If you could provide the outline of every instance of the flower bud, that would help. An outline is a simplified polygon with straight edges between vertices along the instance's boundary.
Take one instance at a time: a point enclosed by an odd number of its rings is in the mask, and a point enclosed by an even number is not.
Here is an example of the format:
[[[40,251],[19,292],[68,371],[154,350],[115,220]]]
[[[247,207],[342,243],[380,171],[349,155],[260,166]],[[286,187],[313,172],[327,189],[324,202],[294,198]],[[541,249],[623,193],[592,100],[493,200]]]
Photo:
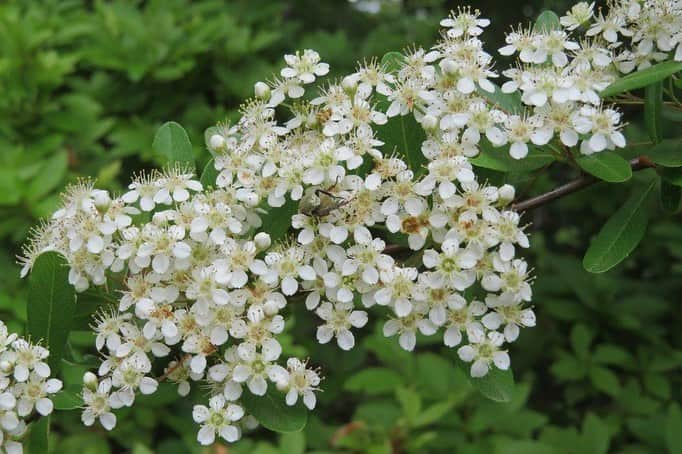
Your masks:
[[[499,197],[501,202],[505,203],[511,202],[515,197],[515,188],[509,184],[505,184],[498,189]]]
[[[211,149],[220,151],[224,147],[226,142],[223,136],[219,134],[215,134],[210,137],[209,141],[209,145]]]
[[[440,64],[441,70],[447,75],[449,75],[456,74],[459,70],[458,66],[453,60],[449,59],[445,59],[440,62]]]
[[[354,77],[348,76],[346,76],[342,81],[341,85],[346,92],[353,92],[356,90],[357,86],[357,81]]]
[[[95,391],[98,385],[98,381],[97,376],[93,373],[89,371],[84,373],[83,380],[84,386],[88,388],[89,390],[94,391]]]
[[[269,98],[270,96],[270,87],[265,83],[261,81],[255,83],[254,88],[254,92],[256,97],[264,100]]]
[[[0,363],[0,371],[6,374],[8,374],[12,372],[13,366],[12,362],[5,360],[1,362]]]
[[[259,250],[263,250],[269,248],[271,245],[271,239],[270,235],[264,232],[260,232],[255,235],[254,240],[256,246]]]
[[[438,120],[435,116],[427,114],[422,118],[421,123],[424,129],[427,130],[431,130],[435,129],[438,125]]]

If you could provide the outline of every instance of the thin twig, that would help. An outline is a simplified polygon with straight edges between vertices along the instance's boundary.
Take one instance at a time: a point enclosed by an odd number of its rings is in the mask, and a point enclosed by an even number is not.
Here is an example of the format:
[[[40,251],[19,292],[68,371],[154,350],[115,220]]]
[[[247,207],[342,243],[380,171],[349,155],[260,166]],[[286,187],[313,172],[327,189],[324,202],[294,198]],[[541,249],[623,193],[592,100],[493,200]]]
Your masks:
[[[512,208],[517,211],[524,211],[541,206],[549,202],[585,188],[599,181],[598,179],[588,174],[582,174],[579,178],[539,195],[513,204]],[[643,155],[630,160],[630,165],[633,171],[637,171],[647,168],[655,167],[655,164],[647,157]]]

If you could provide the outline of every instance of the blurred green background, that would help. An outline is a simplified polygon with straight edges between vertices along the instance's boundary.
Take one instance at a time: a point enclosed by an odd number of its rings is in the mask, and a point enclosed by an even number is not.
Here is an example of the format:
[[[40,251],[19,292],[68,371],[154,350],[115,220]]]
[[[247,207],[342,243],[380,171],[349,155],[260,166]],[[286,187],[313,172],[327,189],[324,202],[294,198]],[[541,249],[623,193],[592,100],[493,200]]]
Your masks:
[[[316,344],[311,319],[296,312],[285,336],[285,353],[310,357],[326,376],[319,404],[304,432],[281,436],[257,429],[235,445],[200,449],[195,441],[196,427],[191,420],[191,401],[203,399],[203,389],[195,390],[192,399],[178,399],[173,389],[162,386],[157,396],[139,399],[134,409],[119,412],[119,425],[112,433],[80,425],[78,411],[57,412],[52,418],[55,453],[181,453],[192,452],[280,454],[315,453],[649,453],[682,450],[682,416],[679,408],[682,355],[682,227],[679,216],[652,220],[647,238],[632,257],[606,275],[589,275],[579,264],[591,236],[627,194],[596,186],[526,215],[533,241],[529,260],[535,267],[535,306],[539,326],[525,330],[510,351],[517,384],[510,403],[495,403],[475,393],[454,361],[455,351],[440,347],[440,339],[421,339],[416,354],[402,352],[394,339],[383,339],[377,327],[369,327],[352,353]],[[350,72],[358,59],[376,57],[415,43],[429,46],[437,37],[439,20],[458,4],[441,0],[386,1],[379,14],[363,13],[344,0],[155,1],[6,0],[0,6],[0,270],[0,316],[15,332],[24,330],[26,285],[19,278],[15,257],[30,228],[54,210],[63,186],[80,178],[96,178],[98,187],[121,191],[134,171],[158,165],[150,149],[156,127],[168,120],[178,121],[189,131],[199,163],[209,159],[203,144],[203,130],[218,121],[236,117],[239,104],[252,93],[253,82],[267,78],[281,66],[283,53],[305,48],[317,49],[336,75]],[[483,37],[491,52],[498,48],[510,26],[533,19],[545,7],[562,13],[573,1],[472,1],[494,23]],[[532,181],[515,181],[520,192],[538,193],[572,176],[550,170]],[[72,334],[70,360],[86,363],[94,342],[85,330]],[[63,368],[66,384],[79,382],[84,369],[74,366]]]

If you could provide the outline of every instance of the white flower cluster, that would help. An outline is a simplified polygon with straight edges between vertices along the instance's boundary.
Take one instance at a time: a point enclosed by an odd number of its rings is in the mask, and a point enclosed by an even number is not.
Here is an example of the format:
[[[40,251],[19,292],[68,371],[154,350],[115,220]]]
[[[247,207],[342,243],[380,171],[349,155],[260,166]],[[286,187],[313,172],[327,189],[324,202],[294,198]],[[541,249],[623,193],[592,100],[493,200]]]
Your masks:
[[[13,333],[9,333],[4,323],[0,321],[0,447],[2,451],[11,454],[19,454],[23,452],[21,441],[27,430],[27,422],[33,419],[35,415],[46,416],[52,413],[54,406],[49,397],[62,389],[62,382],[54,378],[49,378],[51,373],[50,368],[45,361],[49,354],[47,349],[38,345],[34,345]]]
[[[583,25],[587,26],[586,36],[599,37],[614,54],[614,60],[619,70],[624,73],[644,69],[659,62],[670,59],[682,62],[682,0],[621,0],[616,2],[609,2],[609,8],[606,12],[600,11],[595,15],[593,11],[594,3],[589,4],[582,2],[573,7],[561,21],[564,26],[571,30]]]
[[[90,426],[98,419],[107,430],[116,425],[113,409],[133,405],[137,393],[152,394],[163,379],[175,382],[181,395],[188,395],[192,382],[207,381],[210,389],[209,406],[195,405],[193,417],[200,426],[198,441],[210,445],[217,436],[231,442],[256,423],[240,402],[243,391],[263,396],[272,386],[284,394],[287,405],[301,401],[312,410],[321,380],[319,372],[297,357],[281,361],[282,349],[277,336],[284,331],[289,305],[302,304],[318,318],[317,340],[323,344],[334,340],[343,351],[353,348],[357,330],[367,324],[369,310],[385,314],[384,335],[396,337],[404,350],[414,350],[418,333],[429,336],[440,332],[445,346],[454,347],[475,378],[486,375],[491,368],[510,368],[506,345],[518,339],[520,328],[534,326],[530,270],[517,249],[530,246],[519,216],[509,205],[516,195],[512,185],[497,187],[479,182],[470,161],[487,142],[499,147],[509,143],[511,156],[523,158],[530,144],[543,145],[552,141],[590,153],[623,145],[618,112],[602,107],[596,93],[614,78],[611,54],[596,41],[576,43],[567,37],[580,17],[576,8],[562,21],[566,30],[514,32],[502,52],[509,55],[518,52],[521,64],[508,72],[503,92],[521,91],[524,112],[507,112],[491,100],[498,96],[492,59],[478,38],[489,22],[467,8],[442,21],[443,39],[429,50],[412,49],[391,69],[370,60],[340,81],[325,84],[316,95],[306,97],[306,87],[330,71],[314,50],[285,56],[286,66],[272,82],[255,84],[255,98],[244,103],[238,123],[210,128],[207,141],[218,172],[214,187],[206,188],[181,166],[137,176],[124,194],[115,197],[84,182],[69,189],[62,208],[38,231],[26,252],[24,275],[41,252],[52,249],[64,255],[70,266],[69,281],[81,292],[93,285],[120,290],[117,306],[101,312],[94,325],[97,349],[105,357],[97,373],[85,375],[83,423]],[[377,129],[399,115],[412,115],[426,133],[417,150],[386,149]],[[264,223],[295,230],[293,237],[273,238]],[[165,371],[160,377],[153,374],[155,359],[164,357]],[[424,158],[424,166],[413,165],[415,160]]]

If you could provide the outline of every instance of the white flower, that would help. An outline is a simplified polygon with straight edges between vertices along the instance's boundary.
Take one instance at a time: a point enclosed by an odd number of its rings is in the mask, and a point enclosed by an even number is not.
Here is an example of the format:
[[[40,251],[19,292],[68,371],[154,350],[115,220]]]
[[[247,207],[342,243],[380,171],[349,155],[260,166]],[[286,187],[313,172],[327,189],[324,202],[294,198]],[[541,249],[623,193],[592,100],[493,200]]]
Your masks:
[[[305,49],[302,55],[298,52],[294,55],[290,54],[285,55],[284,58],[288,66],[281,70],[281,75],[286,78],[298,78],[302,83],[307,84],[311,83],[315,81],[315,76],[325,76],[329,71],[329,64],[320,62],[320,57],[318,53],[313,50]]]
[[[458,354],[461,359],[466,362],[473,362],[470,371],[472,377],[483,377],[488,373],[492,363],[499,369],[506,370],[510,367],[510,359],[507,352],[499,349],[504,342],[504,335],[494,331],[488,332],[487,336],[482,332],[478,331],[474,331],[475,335],[470,335],[469,340],[472,344],[463,346],[458,349]]]
[[[246,383],[249,389],[253,394],[260,395],[264,395],[267,390],[267,383],[266,378],[270,378],[274,373],[276,377],[277,370],[273,362],[278,359],[281,353],[281,347],[277,341],[272,340],[264,345],[261,352],[258,352],[255,345],[249,342],[245,342],[239,345],[237,350],[239,358],[241,362],[234,368],[233,375],[233,379],[239,383]]]
[[[351,327],[360,328],[366,325],[368,319],[366,311],[353,311],[353,303],[348,303],[338,302],[334,304],[327,302],[323,302],[316,310],[317,315],[327,323],[317,327],[317,338],[319,343],[324,344],[329,342],[332,337],[336,337],[338,346],[343,350],[349,350],[353,348],[355,344],[355,339],[350,329]]]
[[[244,411],[241,406],[231,403],[227,403],[225,399],[222,395],[215,395],[209,401],[209,406],[199,405],[195,405],[193,409],[192,414],[194,421],[200,424],[200,429],[197,436],[199,443],[203,445],[211,445],[215,440],[216,433],[227,442],[235,442],[240,438],[241,432],[238,426],[233,424],[244,416]]]

